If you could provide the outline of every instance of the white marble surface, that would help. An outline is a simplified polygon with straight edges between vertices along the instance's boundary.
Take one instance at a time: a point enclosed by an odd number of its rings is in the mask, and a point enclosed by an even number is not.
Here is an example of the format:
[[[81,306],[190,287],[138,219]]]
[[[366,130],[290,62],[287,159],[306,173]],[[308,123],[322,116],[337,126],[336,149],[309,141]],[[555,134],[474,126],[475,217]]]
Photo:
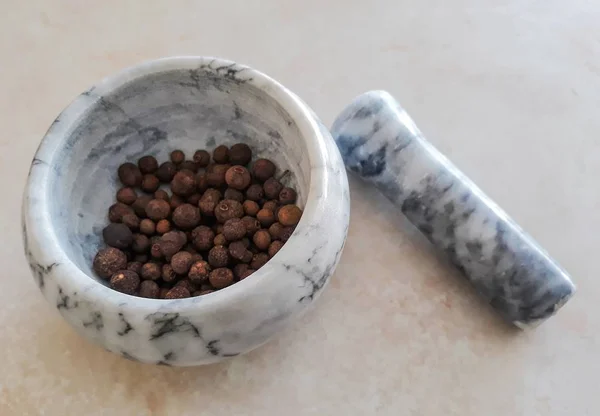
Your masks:
[[[492,0],[406,0],[356,1],[252,2],[145,1],[84,3],[61,0],[20,2],[7,0],[1,20],[0,119],[4,131],[0,139],[0,181],[4,194],[1,223],[5,243],[0,251],[4,283],[0,292],[2,367],[0,374],[0,415],[75,414],[100,415],[230,414],[251,415],[266,414],[493,415],[598,415],[596,374],[600,371],[600,317],[597,300],[600,293],[595,261],[600,243],[600,148],[598,119],[600,78],[600,3],[583,0],[569,2],[510,0],[500,5]],[[577,295],[553,318],[529,334],[513,331],[484,307],[454,272],[432,254],[427,245],[384,198],[352,179],[352,215],[349,240],[337,270],[316,308],[282,336],[255,352],[225,364],[193,369],[174,369],[129,363],[83,341],[43,299],[29,274],[22,251],[19,224],[20,196],[30,159],[47,127],[69,101],[103,76],[142,60],[176,54],[220,55],[264,70],[300,95],[328,125],[349,99],[369,89],[384,88],[397,96],[429,139],[523,226],[569,271],[579,288]]]

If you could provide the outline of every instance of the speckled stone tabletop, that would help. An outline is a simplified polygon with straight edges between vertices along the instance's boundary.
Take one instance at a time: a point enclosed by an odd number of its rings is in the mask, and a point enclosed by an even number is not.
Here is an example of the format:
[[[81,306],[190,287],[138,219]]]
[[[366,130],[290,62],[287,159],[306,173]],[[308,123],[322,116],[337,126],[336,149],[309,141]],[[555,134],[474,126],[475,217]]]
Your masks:
[[[63,0],[5,1],[0,22],[0,122],[2,126],[0,162],[2,249],[1,330],[0,415],[282,415],[579,415],[598,415],[600,406],[597,400],[600,340],[599,283],[595,261],[600,241],[600,118],[600,3],[578,0],[572,2],[511,0],[499,5],[490,0],[279,1],[129,1],[79,2]],[[30,276],[22,251],[19,222],[21,194],[32,155],[50,122],[75,96],[106,75],[143,60],[179,54],[215,55],[246,63],[273,76],[301,96],[328,125],[351,98],[369,89],[387,89],[402,103],[427,137],[557,259],[578,284],[578,294],[554,317],[535,330],[521,333],[499,319],[386,199],[351,177],[352,208],[349,238],[337,272],[315,308],[271,343],[245,356],[214,366],[183,369],[134,364],[83,341],[42,297]]]

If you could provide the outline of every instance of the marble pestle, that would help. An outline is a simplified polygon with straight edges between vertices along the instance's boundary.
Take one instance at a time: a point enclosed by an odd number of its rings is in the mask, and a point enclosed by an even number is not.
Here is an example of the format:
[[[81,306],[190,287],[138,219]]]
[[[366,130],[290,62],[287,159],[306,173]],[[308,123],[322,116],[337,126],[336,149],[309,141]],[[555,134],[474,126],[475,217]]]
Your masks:
[[[338,116],[332,128],[332,133],[348,170],[375,186],[420,230],[435,247],[444,252],[486,301],[509,322],[523,329],[535,326],[553,315],[575,293],[575,287],[567,273],[499,207],[424,138],[412,120],[391,95],[383,91],[371,91],[358,97]]]

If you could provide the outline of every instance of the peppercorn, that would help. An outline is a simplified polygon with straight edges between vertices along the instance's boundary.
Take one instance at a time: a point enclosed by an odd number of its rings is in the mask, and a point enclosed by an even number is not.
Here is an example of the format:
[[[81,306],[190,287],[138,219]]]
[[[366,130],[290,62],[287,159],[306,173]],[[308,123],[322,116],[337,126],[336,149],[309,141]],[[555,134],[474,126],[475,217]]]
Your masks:
[[[279,202],[283,205],[293,204],[295,203],[297,198],[297,194],[295,190],[291,188],[287,187],[284,187],[280,192],[278,198],[279,198]]]
[[[190,204],[186,203],[176,208],[173,212],[172,220],[174,224],[178,227],[182,229],[190,229],[196,226],[200,223],[201,217],[200,212],[198,208]]]
[[[177,171],[175,164],[171,162],[163,162],[159,167],[155,174],[159,180],[163,183],[169,183],[173,178]]]
[[[221,200],[217,205],[214,211],[214,214],[218,222],[224,224],[228,219],[235,218],[241,218],[244,214],[242,204],[237,201],[231,200]]]
[[[268,254],[264,253],[256,253],[258,254],[254,254],[254,255],[251,262],[250,263],[250,268],[257,270],[261,268],[261,267],[268,262],[269,258]]]
[[[178,274],[182,275],[187,273],[192,264],[192,254],[186,251],[181,251],[173,255],[170,263],[173,270]]]
[[[178,166],[178,170],[182,171],[183,170],[188,170],[194,173],[195,174],[199,171],[199,166],[194,162],[190,160],[187,160]]]
[[[187,298],[191,296],[189,291],[186,287],[180,286],[176,286],[171,289],[165,294],[165,299],[176,299]]]
[[[159,291],[159,299],[166,299],[166,295],[169,291],[170,289],[167,287],[161,287]]]
[[[234,276],[239,278],[239,276],[243,274],[249,267],[248,264],[242,263],[238,263],[240,264],[235,265],[232,270],[234,274]]]
[[[244,222],[239,218],[233,218],[228,220],[224,223],[223,230],[223,234],[225,238],[229,241],[234,241],[240,239],[246,235],[246,227]]]
[[[192,264],[198,261],[202,261],[204,260],[201,254],[197,253],[193,253],[195,254],[192,254]]]
[[[108,216],[110,222],[122,222],[122,217],[127,214],[131,214],[135,211],[131,207],[121,202],[117,202],[109,207]]]
[[[115,273],[120,270],[126,269],[127,263],[127,255],[122,251],[113,247],[109,247],[104,249],[99,250],[93,261],[93,268],[95,271],[101,278],[108,279]]]
[[[213,244],[216,245],[225,245],[227,244],[227,240],[223,234],[221,233],[222,234],[218,234],[214,237]]]
[[[187,289],[190,293],[194,292],[196,289],[195,285],[192,283],[190,279],[182,279],[177,282],[174,287],[183,287]]]
[[[199,284],[203,283],[208,280],[209,275],[211,271],[210,265],[205,261],[196,261],[191,267],[188,273],[188,276],[192,283]]]
[[[140,283],[139,290],[139,296],[145,298],[151,298],[155,299],[159,297],[160,289],[157,283],[151,280],[144,280]]]
[[[238,190],[231,188],[227,188],[224,193],[224,199],[228,199],[235,200],[241,203],[245,202],[244,201],[244,197],[243,193]]]
[[[281,231],[279,235],[279,239],[284,243],[288,241],[288,240],[292,235],[294,231],[295,227],[291,226],[289,227],[284,227]]]
[[[110,287],[120,292],[131,295],[135,293],[140,283],[140,279],[137,273],[129,270],[121,270],[112,275],[110,279]]]
[[[160,181],[159,180],[155,175],[151,174],[144,174],[141,186],[142,190],[149,193],[153,193],[158,189],[160,185]]]
[[[264,182],[263,186],[265,197],[269,199],[278,199],[280,192],[283,188],[283,186],[276,178],[270,177]]]
[[[132,214],[127,214],[123,215],[121,220],[124,225],[125,225],[132,230],[135,230],[139,228],[140,224],[140,219],[135,214],[131,213]]]
[[[274,223],[275,221],[275,217],[274,213],[270,210],[262,208],[257,214],[256,217],[259,221],[263,227],[268,227]]]
[[[196,176],[196,184],[197,190],[201,193],[202,193],[207,190],[209,186],[208,184],[207,177],[206,173],[202,172],[203,173],[198,173]]]
[[[243,202],[243,206],[245,214],[248,216],[256,216],[256,215],[260,209],[259,205],[254,201],[248,200],[247,200]]]
[[[251,183],[252,179],[249,171],[244,167],[239,165],[235,165],[227,170],[225,176],[225,180],[228,186],[234,189],[239,190],[243,190],[247,188]]]
[[[185,155],[183,151],[179,150],[175,150],[170,153],[170,158],[173,163],[177,165],[185,161]]]
[[[229,149],[227,146],[223,145],[218,145],[213,151],[213,160],[217,163],[223,164],[228,162],[229,160]]]
[[[200,167],[204,168],[205,167],[210,163],[210,154],[205,150],[198,150],[194,153],[193,158],[194,162]]]
[[[186,199],[186,202],[194,206],[198,206],[198,204],[200,200],[202,195],[199,193],[194,193]]]
[[[233,259],[244,262],[248,262],[252,260],[252,253],[247,249],[242,241],[234,241],[229,245],[228,250],[229,248],[229,253]]]
[[[211,266],[215,268],[224,267],[228,264],[229,259],[228,250],[223,246],[215,246],[209,251],[208,258],[208,262]]]
[[[161,219],[163,220],[159,220],[156,224],[155,230],[158,234],[162,235],[170,231],[171,229],[171,223],[166,219]]]
[[[233,272],[228,268],[218,268],[212,271],[209,276],[209,280],[212,286],[217,289],[221,289],[227,287],[234,283],[234,279]]]
[[[181,196],[174,194],[171,197],[169,202],[172,210],[176,209],[179,206],[185,203],[185,201]]]
[[[191,233],[191,241],[194,246],[199,250],[204,251],[209,250],[213,245],[213,241],[215,234],[212,229],[206,226],[202,225],[193,229]]]
[[[169,215],[171,211],[170,204],[166,201],[157,199],[153,199],[147,204],[146,209],[146,215],[152,220],[157,221],[162,219],[166,219]]]
[[[301,209],[295,205],[289,204],[281,207],[278,213],[278,219],[281,224],[285,226],[295,226],[300,220],[302,213]]]
[[[163,254],[159,243],[153,243],[150,248],[150,253],[153,258],[158,258],[156,259],[163,257]]]
[[[193,295],[194,296],[201,296],[209,294],[214,292],[216,291],[211,289],[207,289],[205,290],[195,291]]]
[[[141,172],[141,173],[146,174],[154,173],[158,168],[158,164],[157,159],[152,156],[148,155],[141,157],[138,161],[138,166]]]
[[[161,272],[161,276],[163,281],[167,283],[170,283],[176,280],[178,277],[177,275],[170,264],[164,264],[162,267]]]
[[[158,280],[161,276],[161,267],[158,263],[152,262],[148,262],[143,264],[141,270],[140,275],[142,279],[149,280]]]
[[[248,216],[245,216],[241,219],[244,223],[246,230],[246,236],[250,237],[254,235],[254,233],[260,229],[261,227],[260,223],[256,218]]]
[[[273,162],[267,159],[259,159],[254,162],[252,168],[252,172],[254,177],[259,181],[264,182],[275,174],[276,168]]]
[[[154,199],[158,199],[167,201],[168,203],[170,200],[169,195],[166,191],[162,189],[159,189],[155,191],[154,195]]]
[[[238,278],[240,281],[243,280],[255,272],[255,270],[250,268],[249,268],[243,272]]]
[[[122,184],[129,187],[140,187],[142,180],[142,173],[135,164],[127,162],[119,166],[118,171],[118,176]]]
[[[183,170],[176,173],[172,180],[170,184],[171,191],[175,194],[184,197],[190,196],[195,192],[196,188],[196,184],[195,177],[194,173],[188,170]]]
[[[102,233],[104,241],[107,245],[120,249],[124,249],[128,247],[132,244],[133,240],[133,235],[131,231],[125,224],[119,223],[111,223],[103,229]]]
[[[280,250],[284,243],[282,241],[276,240],[278,241],[272,241],[268,248],[267,252],[270,258],[271,257],[272,257]]]
[[[278,206],[278,202],[274,200],[268,200],[270,201],[265,201],[263,205],[262,206],[263,209],[266,209],[271,211],[274,213]]]
[[[149,258],[147,254],[136,254],[133,259],[136,262],[143,264],[147,262]]]
[[[132,235],[132,239],[131,248],[134,253],[141,254],[147,252],[150,247],[150,242],[149,238],[145,235],[136,233]]]
[[[249,200],[253,201],[257,201],[261,200],[264,196],[264,192],[262,186],[258,184],[251,184],[246,191],[246,198]]]
[[[202,215],[210,216],[214,216],[214,211],[221,198],[221,194],[218,190],[210,188],[206,190],[199,202],[198,205]]]
[[[132,205],[132,207],[138,217],[142,218],[146,217],[146,211],[145,211],[148,204],[151,200],[153,200],[152,196],[148,195],[140,195]]]
[[[271,238],[269,233],[266,229],[261,229],[256,232],[253,237],[253,241],[254,243],[258,249],[263,251],[267,250],[271,242]]]
[[[116,196],[117,201],[123,203],[127,205],[131,205],[135,201],[137,197],[137,193],[136,192],[133,188],[129,187],[123,187],[118,190]]]
[[[143,234],[150,236],[154,234],[156,230],[156,224],[150,219],[147,218],[140,221],[140,232]]]
[[[252,152],[250,148],[247,144],[243,143],[237,143],[232,146],[229,151],[229,161],[233,164],[246,166],[251,160],[252,156]]]
[[[142,264],[143,263],[136,261],[132,261],[127,263],[126,269],[134,272],[138,274],[138,276],[141,270]]]
[[[164,234],[161,238],[159,242],[157,243],[160,251],[165,258],[170,261],[173,255],[180,251],[187,241],[187,239],[184,234],[178,231],[171,231]]]
[[[217,234],[222,234],[224,229],[223,224],[217,223],[216,223],[212,225],[212,228],[216,235]]]
[[[226,173],[231,166],[232,165],[226,164],[220,164],[216,165],[213,165],[210,171],[207,171],[206,176],[207,185],[215,187],[220,187],[226,184]]]

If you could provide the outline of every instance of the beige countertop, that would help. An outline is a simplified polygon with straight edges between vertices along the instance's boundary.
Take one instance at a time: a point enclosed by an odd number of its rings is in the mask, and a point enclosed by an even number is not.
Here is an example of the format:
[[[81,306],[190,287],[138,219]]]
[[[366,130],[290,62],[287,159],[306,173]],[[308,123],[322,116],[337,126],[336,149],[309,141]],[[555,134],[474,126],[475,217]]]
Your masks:
[[[600,245],[600,94],[600,3],[583,0],[555,1],[430,0],[226,1],[133,1],[4,0],[0,28],[0,125],[0,180],[4,194],[0,223],[3,231],[0,349],[0,415],[336,415],[599,415],[597,375],[600,371],[600,287],[596,262]],[[489,310],[383,197],[351,178],[352,216],[349,238],[337,272],[315,308],[296,325],[259,350],[216,366],[182,369],[151,366],[127,361],[84,342],[41,297],[25,263],[20,234],[20,196],[31,158],[48,125],[68,102],[102,77],[143,60],[177,54],[216,55],[242,62],[268,73],[299,94],[328,125],[353,96],[373,88],[388,89],[406,107],[428,138],[522,225],[571,273],[580,290],[559,314],[534,331],[522,333],[508,327]]]

